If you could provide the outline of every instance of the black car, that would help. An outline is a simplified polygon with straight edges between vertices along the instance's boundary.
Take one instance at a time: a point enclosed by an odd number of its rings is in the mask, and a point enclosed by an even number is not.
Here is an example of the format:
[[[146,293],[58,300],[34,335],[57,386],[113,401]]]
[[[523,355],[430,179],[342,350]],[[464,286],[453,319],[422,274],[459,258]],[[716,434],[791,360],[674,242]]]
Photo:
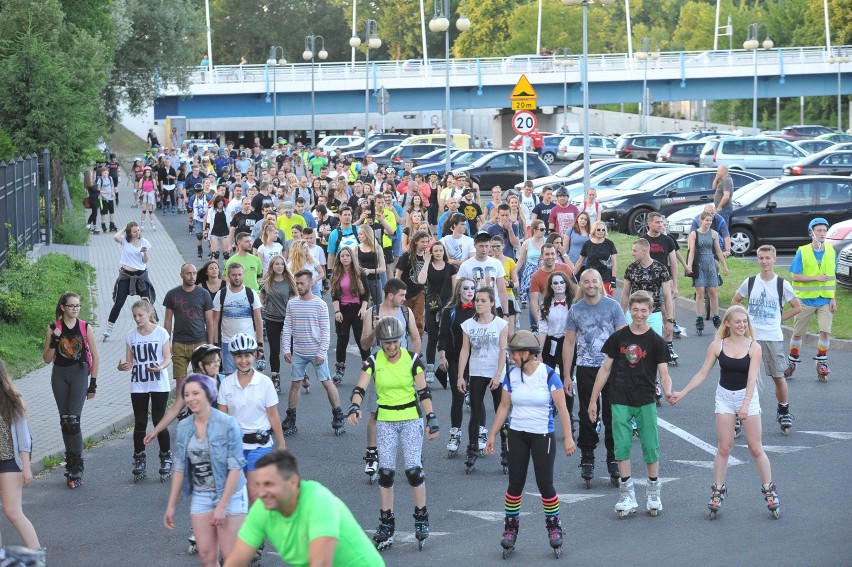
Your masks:
[[[716,174],[716,169],[708,168],[677,170],[653,180],[641,189],[620,192],[616,191],[598,199],[601,206],[601,219],[620,232],[640,236],[647,233],[647,214],[655,210],[666,215],[693,205],[713,202],[712,182]],[[761,177],[747,171],[730,171],[735,190]]]
[[[697,166],[699,165],[699,159],[701,151],[706,144],[704,141],[681,141],[679,142],[670,142],[664,145],[658,153],[656,158],[656,162],[675,163]]]
[[[840,176],[799,176],[766,180],[758,189],[751,191],[740,201],[735,203],[735,208],[730,218],[731,248],[734,254],[746,254],[754,251],[761,244],[771,244],[780,249],[793,249],[808,241],[808,224],[814,217],[823,217],[833,224],[852,217],[852,178]]]
[[[845,289],[852,290],[852,245],[848,245],[837,252],[835,273],[837,285]]]
[[[852,150],[825,150],[819,153],[811,155],[800,160],[783,166],[783,175],[852,175]]]
[[[622,138],[618,141],[616,151],[616,156],[620,158],[626,158],[643,159],[649,161],[656,161],[658,153],[663,146],[669,142],[682,141],[684,139],[676,135],[662,134],[658,134],[648,135],[642,134]]]
[[[453,173],[465,172],[480,186],[481,190],[486,191],[497,185],[508,190],[520,182],[523,182],[523,156],[526,156],[527,168],[527,178],[531,179],[551,175],[550,169],[536,153],[515,151],[501,151],[481,157],[470,165],[460,168],[454,168]]]

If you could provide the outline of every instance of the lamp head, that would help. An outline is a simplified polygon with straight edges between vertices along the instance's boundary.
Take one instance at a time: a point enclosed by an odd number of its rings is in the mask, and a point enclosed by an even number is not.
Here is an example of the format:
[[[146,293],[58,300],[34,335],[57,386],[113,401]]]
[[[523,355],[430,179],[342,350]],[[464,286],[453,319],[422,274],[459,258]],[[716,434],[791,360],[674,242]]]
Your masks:
[[[456,25],[457,29],[462,32],[468,31],[471,26],[471,22],[466,14],[462,13],[461,17],[457,20]]]
[[[302,54],[303,60],[307,61],[311,60],[313,58],[313,54],[312,51],[306,49]]]
[[[349,40],[349,44],[352,48],[356,48],[360,47],[361,43],[360,37],[356,35],[353,35]]]
[[[325,49],[321,49],[318,53],[318,55],[319,59],[324,60],[328,58],[328,53]]]

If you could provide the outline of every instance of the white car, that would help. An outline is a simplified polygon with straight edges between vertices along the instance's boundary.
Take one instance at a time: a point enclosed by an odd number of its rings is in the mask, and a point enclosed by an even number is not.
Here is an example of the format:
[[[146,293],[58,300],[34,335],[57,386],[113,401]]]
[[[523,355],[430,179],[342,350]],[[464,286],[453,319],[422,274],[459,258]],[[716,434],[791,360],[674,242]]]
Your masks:
[[[191,150],[193,147],[197,147],[199,155],[205,151],[212,151],[213,147],[218,145],[218,141],[214,139],[186,139],[181,143]]]
[[[324,136],[324,138],[316,145],[328,153],[339,147],[341,148],[358,144],[363,144],[364,138],[359,136],[339,135]]]
[[[567,136],[560,142],[557,153],[557,159],[563,161],[569,161],[582,160],[584,152],[584,141],[582,135],[574,135],[572,136]],[[590,158],[613,158],[616,154],[616,141],[606,137],[598,135],[589,135],[589,154]]]

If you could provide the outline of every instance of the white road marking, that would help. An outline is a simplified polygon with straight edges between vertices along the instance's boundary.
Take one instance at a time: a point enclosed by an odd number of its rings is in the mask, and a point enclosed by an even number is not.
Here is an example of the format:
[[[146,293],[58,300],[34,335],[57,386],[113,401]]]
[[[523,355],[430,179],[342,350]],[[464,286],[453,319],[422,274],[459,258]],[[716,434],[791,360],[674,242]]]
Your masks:
[[[396,531],[394,534],[394,544],[403,543],[413,543],[417,541],[417,540],[413,532],[404,532]],[[441,536],[450,535],[450,532],[434,532],[430,531],[429,537]],[[373,531],[369,533],[375,533],[375,529]]]
[[[799,431],[799,433],[809,434],[814,435],[818,435],[840,440],[848,440],[852,439],[852,432],[835,432],[813,431]]]
[[[658,417],[658,425],[663,428],[699,448],[715,456],[716,452],[716,447],[700,439],[680,428]],[[735,465],[742,464],[742,461],[730,455],[729,460],[729,465]]]
[[[635,485],[640,486],[647,486],[648,482],[647,478],[639,478],[634,476],[633,479]],[[658,479],[661,484],[664,484],[673,481],[680,479],[675,477],[671,478],[665,477],[661,477]]]
[[[701,468],[713,469],[714,461],[702,461],[680,460],[674,460],[671,462],[675,462],[685,464]]]
[[[804,446],[780,446],[764,445],[763,448],[766,452],[783,454],[796,452],[805,449],[809,449],[812,447]],[[746,448],[749,446],[745,444],[739,444],[736,446]]]
[[[484,520],[493,522],[496,521],[502,521],[505,517],[505,512],[487,511],[479,511],[457,510],[448,510],[452,512],[468,515]],[[520,512],[521,516],[529,515],[531,512]]]

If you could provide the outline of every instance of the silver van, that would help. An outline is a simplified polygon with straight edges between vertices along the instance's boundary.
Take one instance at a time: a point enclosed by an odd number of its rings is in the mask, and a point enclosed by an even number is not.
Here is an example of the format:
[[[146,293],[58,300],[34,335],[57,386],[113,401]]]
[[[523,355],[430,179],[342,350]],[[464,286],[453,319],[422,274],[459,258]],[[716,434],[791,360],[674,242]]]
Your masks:
[[[727,165],[729,169],[747,170],[765,177],[777,177],[782,175],[784,166],[808,155],[804,150],[783,139],[767,137],[740,137],[714,140],[708,141],[701,152],[699,163],[701,167],[716,167],[720,165]]]

